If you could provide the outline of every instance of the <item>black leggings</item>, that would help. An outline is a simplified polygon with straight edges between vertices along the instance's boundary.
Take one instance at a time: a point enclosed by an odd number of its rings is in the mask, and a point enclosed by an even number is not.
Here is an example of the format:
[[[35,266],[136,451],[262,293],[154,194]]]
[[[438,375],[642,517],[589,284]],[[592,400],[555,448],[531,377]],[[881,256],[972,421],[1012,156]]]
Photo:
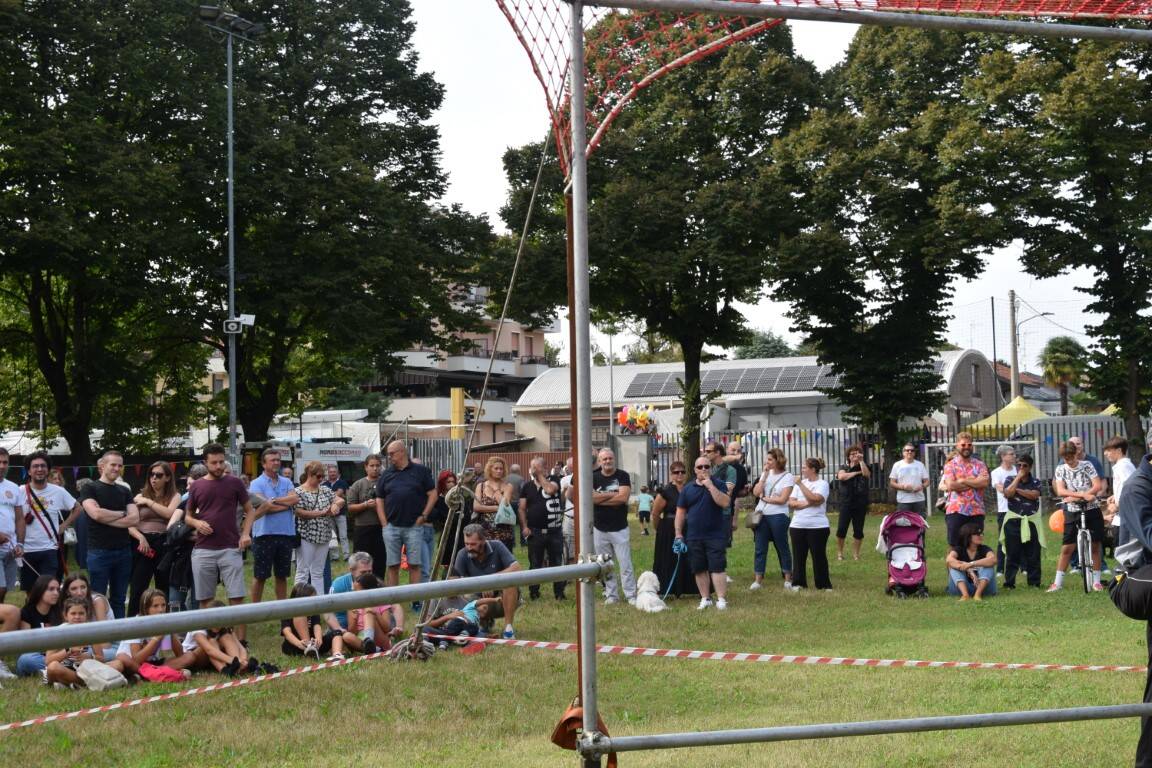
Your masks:
[[[167,596],[169,589],[170,573],[157,567],[167,552],[167,538],[165,533],[145,533],[144,535],[153,552],[153,558],[141,554],[135,546],[132,551],[132,570],[130,580],[130,593],[127,616],[132,617],[139,614],[140,599],[144,591],[148,589],[154,578],[156,587]]]
[[[814,580],[816,589],[831,589],[827,545],[830,534],[830,528],[809,529],[801,528],[790,528],[789,532],[793,557],[792,584],[797,587],[807,587],[806,568],[809,551],[812,555]]]
[[[836,535],[840,540],[846,537],[850,522],[853,529],[853,538],[861,541],[864,537],[864,525],[868,510],[868,499],[848,499],[841,505]]]

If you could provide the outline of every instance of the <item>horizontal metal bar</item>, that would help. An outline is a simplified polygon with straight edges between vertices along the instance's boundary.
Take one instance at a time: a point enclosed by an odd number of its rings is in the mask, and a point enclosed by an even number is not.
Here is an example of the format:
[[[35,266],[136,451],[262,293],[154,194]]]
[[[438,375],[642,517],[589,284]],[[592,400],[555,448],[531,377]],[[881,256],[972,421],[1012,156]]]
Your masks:
[[[587,5],[647,11],[692,11],[759,18],[779,18],[896,27],[1011,34],[1026,36],[1113,40],[1136,42],[1152,42],[1152,29],[1101,27],[1039,21],[1017,21],[998,18],[976,18],[965,16],[944,16],[908,12],[860,11],[845,11],[826,8],[777,5],[770,2],[757,4],[727,0],[588,0]]]
[[[578,564],[410,585],[205,609],[159,615],[18,631],[0,634],[0,654],[32,652],[126,639],[154,636],[197,629],[245,624],[394,603],[400,604],[434,598],[575,579],[599,577],[611,569],[611,563],[589,562]]]
[[[919,732],[941,730],[950,730],[1134,717],[1152,716],[1152,704],[1133,704],[948,716],[903,719],[771,727],[765,728],[660,734],[618,737],[599,736],[577,745],[581,752],[587,754],[727,745]]]

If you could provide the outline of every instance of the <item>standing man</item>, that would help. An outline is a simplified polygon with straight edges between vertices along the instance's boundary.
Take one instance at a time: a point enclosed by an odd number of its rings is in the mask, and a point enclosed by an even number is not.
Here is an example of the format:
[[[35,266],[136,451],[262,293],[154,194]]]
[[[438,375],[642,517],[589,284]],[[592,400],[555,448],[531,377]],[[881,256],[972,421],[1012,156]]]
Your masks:
[[[561,492],[564,502],[564,516],[562,529],[564,541],[566,564],[575,564],[577,556],[575,537],[575,506],[572,496],[573,467],[574,461],[570,456],[564,464],[563,473],[560,484]]]
[[[222,445],[211,443],[204,448],[204,463],[209,473],[191,486],[186,503],[186,521],[197,533],[191,559],[195,595],[202,608],[208,608],[214,600],[218,581],[224,584],[229,605],[243,604],[246,594],[242,551],[250,545],[255,514],[243,483],[233,475],[226,474],[226,452]],[[246,627],[239,625],[234,628],[238,640],[245,641]],[[243,507],[243,527],[237,526],[237,506]]]
[[[1126,481],[1118,503],[1124,540],[1116,551],[1116,557],[1122,566],[1131,571],[1142,566],[1152,564],[1152,453],[1147,453],[1138,464],[1135,471]],[[1136,752],[1135,768],[1152,768],[1152,716],[1141,719],[1141,730]],[[1146,641],[1148,649],[1148,666],[1143,702],[1152,705],[1152,621],[1148,621],[1146,632]],[[1152,451],[1152,439],[1148,447]]]
[[[383,581],[386,576],[386,551],[384,546],[383,531],[376,510],[376,487],[380,477],[383,464],[381,455],[373,453],[366,458],[364,465],[366,476],[354,482],[348,491],[348,498],[347,510],[353,523],[352,546],[354,552],[370,554],[372,560],[372,571]]]
[[[1103,449],[1104,457],[1112,464],[1112,492],[1105,502],[1104,513],[1105,522],[1112,527],[1113,535],[1113,540],[1117,546],[1122,541],[1120,529],[1120,519],[1118,515],[1119,501],[1127,480],[1135,473],[1136,467],[1127,456],[1129,443],[1125,438],[1117,436],[1109,440]]]
[[[751,489],[748,480],[748,472],[745,462],[745,455],[741,444],[733,439],[727,446],[723,462],[734,470],[736,475],[733,487],[730,492],[731,502],[725,511],[728,527],[726,548],[731,548],[733,543],[733,535],[737,527],[738,522],[735,512],[735,507],[738,499],[748,495]]]
[[[619,602],[619,582],[623,583],[624,594],[629,604],[634,604],[636,595],[636,584],[631,559],[630,538],[627,518],[631,479],[628,473],[616,468],[616,458],[612,449],[604,448],[598,454],[599,466],[591,474],[594,532],[594,546],[597,554],[611,556],[618,566],[605,577],[605,605],[611,605]]]
[[[1008,510],[1002,528],[1002,540],[1006,556],[1004,586],[1014,590],[1017,573],[1021,568],[1026,571],[1029,586],[1040,588],[1041,584],[1041,549],[1046,546],[1044,531],[1038,515],[1042,490],[1041,483],[1032,475],[1033,459],[1027,455],[1022,455],[1016,465],[1016,474],[1009,478],[1004,493],[1008,501]]]
[[[270,447],[261,452],[262,473],[248,486],[249,494],[261,496],[265,501],[254,511],[252,550],[253,556],[253,579],[250,596],[253,603],[261,602],[266,580],[273,576],[276,599],[281,600],[288,598],[287,581],[290,574],[296,534],[294,507],[299,501],[291,480],[281,474],[281,456],[278,449]]]
[[[998,539],[997,546],[997,574],[1003,576],[1005,565],[1004,536],[1004,518],[1009,509],[1008,499],[1004,491],[1017,473],[1015,465],[1016,461],[1015,449],[1011,445],[1003,444],[998,447],[996,452],[1000,462],[999,466],[992,470],[990,474],[990,482],[996,492],[997,506]]]
[[[25,510],[24,568],[21,573],[21,583],[30,587],[38,575],[51,574],[62,580],[64,569],[63,546],[62,542],[64,529],[74,524],[82,512],[81,506],[64,487],[50,484],[47,478],[51,468],[48,453],[38,450],[27,457],[28,481],[20,490],[19,502]],[[31,516],[31,523],[27,522],[27,516]]]
[[[990,476],[986,465],[978,458],[973,457],[973,439],[970,433],[962,432],[957,435],[956,455],[944,465],[942,485],[948,493],[945,509],[945,516],[949,547],[960,546],[958,531],[963,524],[971,521],[983,531],[984,511],[983,491],[990,485]]]
[[[715,468],[703,455],[694,463],[695,481],[685,486],[678,499],[675,520],[676,540],[686,541],[692,570],[701,599],[697,610],[703,610],[713,605],[710,595],[714,589],[717,596],[715,606],[717,610],[727,610],[726,540],[730,528],[724,513],[731,503],[732,484],[723,479],[727,473],[712,474]]]
[[[929,474],[925,465],[916,458],[916,447],[910,443],[904,445],[902,451],[902,459],[894,464],[889,480],[889,486],[897,491],[897,510],[914,512],[922,516],[926,516],[926,489],[930,481]]]
[[[383,529],[383,539],[386,551],[386,586],[398,586],[402,547],[406,551],[410,584],[421,583],[423,527],[437,499],[435,480],[427,467],[411,461],[404,443],[398,440],[387,445],[386,455],[392,466],[384,472],[377,483],[375,500],[378,520]]]
[[[546,559],[549,566],[555,567],[565,564],[562,524],[563,518],[559,476],[545,474],[543,458],[535,457],[530,461],[530,476],[522,485],[518,508],[522,534],[527,543],[531,570],[544,567]],[[565,600],[565,581],[553,582],[555,600]],[[530,598],[535,601],[540,595],[540,585],[534,584],[529,586]]]
[[[18,486],[6,479],[10,461],[8,449],[0,447],[0,603],[2,603],[8,590],[15,588],[20,569],[17,562],[23,554],[23,546],[25,542],[25,527],[24,510],[20,503],[20,491]],[[30,587],[31,583],[23,585],[26,592]]]
[[[347,501],[348,483],[340,477],[338,465],[329,463],[326,468],[327,478],[321,485],[330,489],[338,497]],[[348,520],[346,512],[343,507],[334,519],[335,528],[342,558],[346,560],[350,554],[348,534]]]
[[[463,529],[464,547],[457,555],[449,579],[468,577],[474,577],[521,570],[521,566],[503,543],[497,540],[486,540],[483,526],[476,524],[469,524]],[[506,639],[515,639],[513,623],[519,599],[518,588],[509,587],[500,591],[502,614],[506,622],[502,636]],[[498,596],[494,593],[485,593],[480,596]]]
[[[90,591],[106,594],[115,618],[124,618],[128,585],[131,577],[133,540],[127,529],[139,523],[139,515],[132,492],[119,482],[123,466],[123,457],[119,452],[108,450],[99,458],[97,467],[100,474],[98,480],[85,486],[81,493],[81,504],[89,519],[87,564],[90,578]]]
[[[842,561],[844,557],[844,551],[849,524],[853,527],[853,559],[858,561],[864,536],[864,527],[870,500],[870,489],[871,471],[864,457],[863,447],[854,444],[848,450],[846,463],[840,466],[837,475],[840,492],[839,516],[837,528],[837,560]]]

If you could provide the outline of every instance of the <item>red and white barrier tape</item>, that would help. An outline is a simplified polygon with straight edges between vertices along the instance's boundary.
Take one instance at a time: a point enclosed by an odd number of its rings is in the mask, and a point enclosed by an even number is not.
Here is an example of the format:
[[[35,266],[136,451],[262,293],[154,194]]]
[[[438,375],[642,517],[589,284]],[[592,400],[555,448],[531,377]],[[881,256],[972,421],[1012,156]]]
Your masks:
[[[221,683],[192,688],[64,713],[42,716],[0,725],[0,733],[55,722],[69,720],[87,715],[98,714],[162,701],[166,701],[195,695],[245,686],[299,675],[320,670],[361,662],[386,656],[385,651],[367,655],[351,657],[341,661],[324,662],[286,670],[275,673],[229,680]]]
[[[812,665],[894,668],[942,668],[994,670],[1060,671],[1073,672],[1091,671],[1114,672],[1147,672],[1147,666],[1127,665],[1074,665],[986,662],[938,661],[791,655],[667,649],[621,646],[597,645],[597,652],[601,654],[694,659],[717,661],[736,661]],[[548,642],[494,638],[472,638],[471,642],[544,650],[576,651],[576,643]],[[456,638],[438,635],[428,635],[429,638],[452,640]]]

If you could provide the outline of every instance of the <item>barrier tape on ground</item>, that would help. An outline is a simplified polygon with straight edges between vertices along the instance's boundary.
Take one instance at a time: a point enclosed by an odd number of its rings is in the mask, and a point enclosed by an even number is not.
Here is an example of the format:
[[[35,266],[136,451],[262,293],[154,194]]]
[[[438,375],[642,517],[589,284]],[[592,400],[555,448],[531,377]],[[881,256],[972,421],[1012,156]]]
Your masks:
[[[892,668],[946,668],[963,669],[1084,672],[1146,672],[1148,667],[1140,665],[1074,665],[1018,663],[911,660],[792,655],[668,649],[621,646],[597,645],[597,652],[601,654],[694,659],[717,661],[736,661],[811,665]],[[472,638],[471,642],[481,642],[492,645],[503,645],[521,648],[548,650],[576,651],[576,643],[534,641],[497,638]],[[439,635],[427,635],[431,638],[453,641],[455,637]]]
[[[109,712],[162,701],[166,701],[200,694],[252,685],[273,680],[296,676],[320,670],[362,662],[387,656],[386,652],[378,652],[373,654],[351,657],[344,660],[319,663],[268,674],[229,680],[221,683],[184,689],[167,693],[63,713],[36,717],[0,725],[0,733],[49,723],[69,720],[84,716]]]

